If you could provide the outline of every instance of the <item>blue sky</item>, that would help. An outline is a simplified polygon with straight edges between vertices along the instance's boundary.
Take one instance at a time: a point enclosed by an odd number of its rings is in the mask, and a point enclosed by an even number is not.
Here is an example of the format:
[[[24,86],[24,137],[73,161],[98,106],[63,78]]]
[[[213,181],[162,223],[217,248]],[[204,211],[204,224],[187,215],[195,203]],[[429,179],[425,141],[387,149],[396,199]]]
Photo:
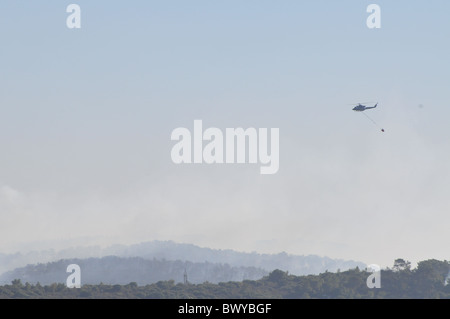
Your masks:
[[[27,242],[76,240],[88,237],[87,242],[124,243],[155,239],[169,239],[218,248],[327,255],[333,257],[358,259],[368,263],[388,264],[397,256],[416,261],[428,257],[444,259],[449,238],[445,231],[448,203],[445,192],[450,182],[448,171],[448,108],[450,29],[448,1],[233,1],[72,1],[82,8],[82,29],[70,30],[65,27],[67,2],[3,0],[0,5],[0,145],[3,155],[0,159],[1,215],[5,222],[0,230],[0,250],[13,250]],[[175,166],[170,159],[170,132],[177,127],[192,127],[194,119],[202,119],[205,127],[280,127],[280,172],[274,176],[261,177],[256,166]],[[369,114],[386,131],[385,135],[361,114],[352,113],[350,104],[362,101],[380,102],[380,107]],[[366,27],[366,7],[373,2],[381,6],[382,29],[372,31]]]

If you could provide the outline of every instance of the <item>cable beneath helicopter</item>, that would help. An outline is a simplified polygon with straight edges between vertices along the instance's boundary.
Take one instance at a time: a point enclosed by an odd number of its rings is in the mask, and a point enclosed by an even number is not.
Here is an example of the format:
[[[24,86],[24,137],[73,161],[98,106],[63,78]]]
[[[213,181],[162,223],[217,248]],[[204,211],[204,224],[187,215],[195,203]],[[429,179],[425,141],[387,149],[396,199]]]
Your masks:
[[[379,128],[380,128],[382,132],[385,132],[385,130],[380,126],[370,117],[364,112],[360,112],[367,117],[371,122]]]

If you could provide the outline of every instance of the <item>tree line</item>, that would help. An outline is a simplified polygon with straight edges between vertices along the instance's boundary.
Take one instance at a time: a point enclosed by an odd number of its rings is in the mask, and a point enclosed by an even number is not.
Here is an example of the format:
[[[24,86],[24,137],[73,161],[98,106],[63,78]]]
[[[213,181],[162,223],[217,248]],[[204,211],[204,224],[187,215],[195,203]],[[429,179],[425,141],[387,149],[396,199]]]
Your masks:
[[[412,299],[450,298],[450,287],[447,283],[450,266],[448,261],[431,260],[421,261],[415,269],[411,269],[410,263],[402,259],[397,259],[392,268],[381,270],[381,289],[369,289],[365,283],[371,272],[357,268],[345,271],[327,272],[317,275],[295,276],[280,270],[274,270],[268,275],[259,280],[245,280],[241,282],[226,282],[215,284],[207,282],[200,284],[176,284],[174,280],[162,281],[153,284],[141,286],[134,282],[124,285],[84,285],[78,289],[69,289],[63,284],[56,284],[47,285],[23,283],[19,279],[13,280],[11,284],[0,286],[0,298],[39,298],[62,299],[90,298],[151,299],[262,299],[268,298],[273,299],[338,299],[342,298],[371,299],[407,298]]]

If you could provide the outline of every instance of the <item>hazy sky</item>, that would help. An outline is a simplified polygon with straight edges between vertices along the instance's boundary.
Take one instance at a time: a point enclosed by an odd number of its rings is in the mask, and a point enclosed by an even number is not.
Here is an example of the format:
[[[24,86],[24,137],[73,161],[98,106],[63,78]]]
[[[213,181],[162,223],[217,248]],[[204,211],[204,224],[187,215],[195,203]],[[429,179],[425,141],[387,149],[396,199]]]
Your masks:
[[[134,243],[153,239],[192,243],[202,246],[250,251],[324,255],[390,266],[397,256],[414,262],[428,258],[449,259],[450,192],[450,102],[450,43],[450,1],[325,0],[313,1],[286,0],[168,1],[33,1],[1,0],[0,11],[0,252],[84,244]],[[192,129],[194,119],[202,119],[204,127],[280,128],[280,171],[274,175],[259,175],[259,165],[174,165],[171,160],[171,131],[179,126]],[[82,29],[72,31],[66,27],[66,8],[71,2],[81,5]],[[381,6],[382,29],[368,29],[366,7],[373,2]],[[379,108],[366,112],[385,130],[385,134],[361,114],[353,112],[350,103],[379,102]]]

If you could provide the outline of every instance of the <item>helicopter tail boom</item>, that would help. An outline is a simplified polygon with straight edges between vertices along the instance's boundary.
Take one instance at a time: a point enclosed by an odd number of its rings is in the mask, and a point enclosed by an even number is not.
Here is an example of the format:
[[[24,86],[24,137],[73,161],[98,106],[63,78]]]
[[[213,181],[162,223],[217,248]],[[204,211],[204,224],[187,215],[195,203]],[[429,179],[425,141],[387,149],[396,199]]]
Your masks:
[[[377,107],[378,103],[377,103],[372,107],[365,107],[365,109],[373,109]]]

